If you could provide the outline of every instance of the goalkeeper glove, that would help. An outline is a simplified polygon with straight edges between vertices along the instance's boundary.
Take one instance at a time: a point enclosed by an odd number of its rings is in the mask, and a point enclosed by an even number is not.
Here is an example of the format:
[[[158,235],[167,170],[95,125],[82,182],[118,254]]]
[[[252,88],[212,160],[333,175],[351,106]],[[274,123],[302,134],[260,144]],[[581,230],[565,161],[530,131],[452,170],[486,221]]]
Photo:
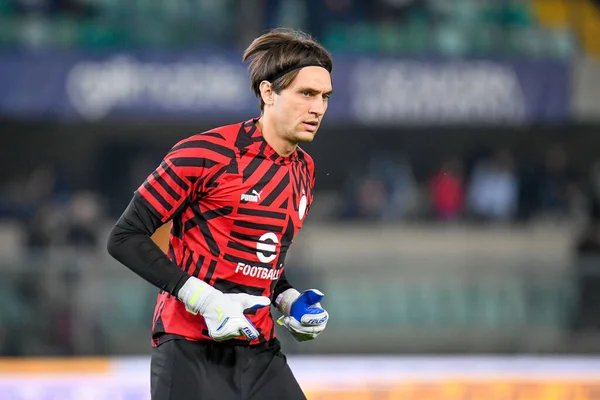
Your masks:
[[[258,338],[259,333],[252,323],[244,314],[244,310],[261,308],[270,304],[270,298],[262,296],[255,296],[243,293],[227,294],[221,292],[198,278],[190,277],[179,291],[177,296],[185,305],[187,311],[195,315],[200,314],[204,317],[210,336],[217,341],[232,339],[243,335],[250,341]]]
[[[305,291],[301,294],[296,290],[292,288],[285,291],[277,297],[276,302],[278,309],[282,312],[283,316],[277,320],[278,324],[284,326],[294,337],[298,341],[305,341],[314,339],[325,329],[329,316],[326,310],[323,309],[320,302],[325,295],[316,289],[310,289]]]

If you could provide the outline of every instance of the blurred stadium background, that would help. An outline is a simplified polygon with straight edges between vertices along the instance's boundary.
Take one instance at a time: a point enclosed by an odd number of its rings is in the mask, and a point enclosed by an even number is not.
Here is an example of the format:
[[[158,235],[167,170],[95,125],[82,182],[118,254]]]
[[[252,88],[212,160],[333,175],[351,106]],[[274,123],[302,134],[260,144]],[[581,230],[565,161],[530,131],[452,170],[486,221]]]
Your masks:
[[[331,318],[327,331],[312,343],[296,344],[282,331],[281,339],[293,368],[312,399],[526,400],[600,399],[600,0],[0,0],[0,400],[147,400],[151,320],[156,290],[111,259],[105,251],[106,234],[137,187],[175,141],[219,124],[248,119],[258,114],[240,53],[251,39],[273,26],[302,28],[327,45],[334,54],[334,97],[316,141],[306,147],[317,163],[316,202],[308,222],[289,254],[288,275],[299,288],[322,288]]]

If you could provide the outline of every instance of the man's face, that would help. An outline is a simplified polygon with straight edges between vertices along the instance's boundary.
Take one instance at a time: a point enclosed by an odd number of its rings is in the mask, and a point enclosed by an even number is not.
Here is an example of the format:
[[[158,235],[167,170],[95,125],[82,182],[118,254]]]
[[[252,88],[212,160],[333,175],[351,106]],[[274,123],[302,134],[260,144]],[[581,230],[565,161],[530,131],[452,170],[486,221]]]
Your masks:
[[[274,95],[272,111],[276,121],[278,133],[289,142],[294,143],[312,142],[328,106],[329,97],[332,91],[331,75],[326,69],[316,66],[309,66],[301,69],[291,84],[279,94]]]

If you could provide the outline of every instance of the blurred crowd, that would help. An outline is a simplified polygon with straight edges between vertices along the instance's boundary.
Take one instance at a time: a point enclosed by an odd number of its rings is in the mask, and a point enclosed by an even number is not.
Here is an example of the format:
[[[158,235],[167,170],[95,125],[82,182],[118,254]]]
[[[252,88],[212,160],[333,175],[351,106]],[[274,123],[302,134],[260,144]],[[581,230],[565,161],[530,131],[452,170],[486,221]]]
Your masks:
[[[5,258],[0,264],[0,355],[37,354],[103,354],[111,340],[119,340],[115,326],[139,331],[143,337],[156,292],[122,267],[112,272],[98,266],[105,239],[103,227],[110,226],[131,196],[132,191],[147,175],[156,161],[152,155],[141,155],[130,158],[128,171],[110,184],[108,178],[98,180],[99,185],[80,190],[59,167],[43,164],[0,185],[0,220],[21,225],[23,258],[13,264]],[[596,252],[600,249],[600,159],[581,172],[575,169],[565,149],[557,144],[544,150],[539,162],[518,159],[510,150],[496,149],[438,160],[430,170],[415,168],[409,154],[373,153],[365,166],[347,170],[346,179],[335,194],[339,207],[331,207],[334,212],[319,221],[359,221],[366,224],[380,223],[401,225],[405,223],[464,224],[524,224],[540,219],[566,222],[576,219],[588,223],[578,246]],[[105,165],[106,173],[122,166],[113,159],[112,166]],[[49,254],[58,249],[72,250],[59,257]],[[16,337],[18,330],[28,334]]]
[[[0,217],[5,220],[16,221],[21,224],[23,233],[23,246],[34,249],[41,249],[57,246],[73,247],[95,249],[98,244],[98,230],[100,222],[106,215],[103,206],[103,197],[95,190],[75,190],[65,176],[60,174],[58,169],[50,165],[38,165],[32,170],[25,174],[16,174],[8,181],[2,185],[0,200]]]
[[[530,160],[516,160],[511,151],[499,149],[463,157],[451,157],[439,163],[439,167],[420,181],[410,164],[409,156],[396,158],[389,155],[377,155],[372,157],[366,170],[356,172],[349,177],[346,187],[346,199],[352,199],[340,217],[346,219],[385,221],[397,221],[408,220],[485,223],[522,223],[538,219],[551,219],[555,220],[599,218],[598,211],[600,196],[600,160],[584,173],[573,170],[566,152],[559,144],[546,149],[543,159],[536,163]]]
[[[600,0],[303,0],[139,0],[134,2],[113,0],[0,0],[0,48],[5,49],[160,49],[179,50],[213,46],[227,48],[246,46],[257,34],[275,26],[290,26],[308,31],[331,50],[339,53],[462,56],[571,57],[583,50],[600,54],[597,36],[587,25],[588,17],[600,20],[598,9],[584,8],[572,11],[575,6],[600,7]],[[0,355],[47,354],[103,354],[110,339],[119,344],[120,328],[141,329],[145,337],[156,291],[123,268],[109,274],[104,250],[106,230],[125,207],[133,192],[159,162],[162,151],[153,152],[136,144],[127,148],[117,145],[95,150],[86,169],[95,171],[82,183],[60,164],[34,164],[23,170],[10,170],[0,182],[0,236],[17,234],[18,241],[1,240],[0,247],[23,256],[15,262],[5,252],[0,260]],[[522,159],[509,149],[495,148],[428,161],[429,167],[418,166],[413,154],[403,154],[401,148],[371,153],[366,164],[347,169],[343,177],[330,178],[338,186],[330,191],[336,205],[315,221],[344,221],[395,224],[412,223],[500,225],[525,224],[538,220],[579,221],[584,228],[577,244],[579,251],[600,250],[600,159],[581,170],[560,143],[544,149],[541,159]],[[574,15],[586,15],[574,24],[569,18]],[[55,249],[68,251],[56,258]]]
[[[274,26],[289,26],[306,30],[319,39],[333,51],[350,51],[391,53],[466,54],[530,54],[569,57],[578,52],[581,40],[585,49],[587,30],[568,19],[580,11],[569,9],[583,4],[590,7],[599,0],[575,0],[546,2],[539,0],[257,0],[250,2],[239,0],[174,0],[167,2],[152,0],[129,2],[90,0],[0,0],[0,45],[36,48],[44,47],[77,48],[97,47],[108,48],[128,46],[158,48],[176,48],[209,45],[243,46],[260,32]]]
[[[324,217],[330,220],[358,220],[366,222],[401,223],[405,221],[459,223],[482,223],[499,224],[524,223],[541,219],[561,221],[569,220],[586,221],[600,220],[600,159],[583,172],[572,167],[568,154],[559,144],[546,148],[540,160],[518,160],[509,150],[497,149],[452,157],[432,163],[437,169],[415,171],[409,155],[398,153],[373,153],[366,165],[347,170],[344,183],[332,194],[341,204]],[[23,244],[31,248],[46,248],[52,246],[73,246],[81,248],[97,248],[100,241],[97,228],[115,219],[126,206],[133,192],[154,167],[156,157],[141,154],[124,164],[107,159],[95,186],[81,190],[56,166],[42,164],[25,174],[14,174],[10,180],[2,184],[0,194],[0,218],[19,222],[24,229]],[[115,157],[122,160],[128,157]]]

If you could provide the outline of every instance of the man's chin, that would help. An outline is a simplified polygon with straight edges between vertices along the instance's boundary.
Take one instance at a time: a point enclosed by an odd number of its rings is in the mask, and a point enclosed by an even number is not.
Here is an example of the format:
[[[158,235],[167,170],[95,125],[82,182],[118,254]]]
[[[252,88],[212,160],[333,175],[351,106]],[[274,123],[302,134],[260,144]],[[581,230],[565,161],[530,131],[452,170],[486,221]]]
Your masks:
[[[316,130],[315,132],[310,132],[305,131],[297,133],[296,138],[297,143],[309,143],[313,141],[316,134]]]

